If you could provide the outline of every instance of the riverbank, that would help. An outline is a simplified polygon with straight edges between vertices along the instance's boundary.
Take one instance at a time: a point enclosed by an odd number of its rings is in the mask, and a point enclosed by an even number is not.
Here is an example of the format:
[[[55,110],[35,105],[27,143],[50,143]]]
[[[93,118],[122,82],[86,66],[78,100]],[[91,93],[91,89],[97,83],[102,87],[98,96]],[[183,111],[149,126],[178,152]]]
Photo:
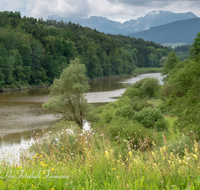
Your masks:
[[[11,165],[7,162],[3,162],[0,166],[1,171],[0,178],[1,187],[5,189],[49,189],[54,190],[61,189],[109,189],[114,190],[129,189],[170,189],[174,190],[181,189],[200,189],[200,182],[199,178],[200,174],[199,168],[200,166],[199,162],[200,154],[198,145],[196,141],[191,142],[191,148],[185,149],[177,143],[175,138],[168,138],[163,132],[162,137],[163,145],[156,143],[157,133],[155,133],[155,139],[149,147],[144,150],[135,148],[131,148],[128,140],[122,139],[121,133],[116,136],[114,142],[110,138],[108,134],[108,128],[105,126],[98,130],[94,128],[92,131],[84,133],[76,127],[73,132],[66,129],[67,124],[60,122],[59,131],[47,130],[42,139],[40,135],[35,135],[35,145],[32,147],[35,153],[31,158],[26,155],[22,155],[21,165]],[[156,107],[162,102],[158,99],[149,99],[148,103]],[[170,119],[170,124],[168,131],[172,135],[176,135],[172,129],[174,120]],[[148,144],[148,135],[146,140],[139,145],[144,148],[145,143]],[[184,156],[177,154],[178,149],[183,149]],[[122,146],[121,141],[125,143],[127,147]]]
[[[24,86],[17,88],[18,87],[12,88],[6,88],[0,89],[0,92],[4,92],[17,91],[30,89],[34,89],[45,88],[49,87],[51,85],[37,85],[39,86],[35,85],[31,85],[33,86]]]
[[[116,78],[131,77],[137,77],[137,75],[149,73],[160,73],[162,69],[163,68],[155,68],[151,67],[149,68],[136,68],[131,75],[127,75],[113,76],[108,76],[97,78],[92,79],[88,79],[88,82],[93,81],[104,79]],[[46,88],[52,85],[49,84],[47,85],[31,85],[16,87],[16,86],[12,88],[9,87],[0,89],[0,93],[1,92],[18,91],[23,90],[39,88]]]

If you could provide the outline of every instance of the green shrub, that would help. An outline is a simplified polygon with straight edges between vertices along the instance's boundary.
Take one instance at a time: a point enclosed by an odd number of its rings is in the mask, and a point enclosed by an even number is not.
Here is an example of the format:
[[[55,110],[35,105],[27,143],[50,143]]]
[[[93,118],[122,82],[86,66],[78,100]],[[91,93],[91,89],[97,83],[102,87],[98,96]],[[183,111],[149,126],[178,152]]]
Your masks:
[[[121,145],[121,147],[127,151],[127,149],[139,149],[143,151],[149,148],[150,148],[152,141],[154,140],[153,131],[142,126],[142,125],[127,118],[122,117],[118,116],[115,116],[108,126],[106,126],[107,130],[109,131],[110,139],[111,141],[116,142]]]
[[[149,128],[154,128],[158,131],[159,131],[163,130],[167,128],[167,123],[164,118],[164,117],[161,112],[161,111],[156,108],[152,108],[148,107],[147,108],[143,108],[140,112],[135,113],[134,119],[140,123],[143,124],[144,127]]]
[[[125,96],[129,96],[127,97],[132,98],[136,96],[141,97],[142,95],[141,90],[137,88],[130,86],[130,88],[129,86],[123,94]]]
[[[146,78],[145,79],[143,83],[140,87],[140,90],[146,95],[150,98],[154,96],[154,93],[158,90],[159,86],[159,80],[155,78],[148,78],[150,77]]]
[[[115,111],[115,116],[119,116],[124,117],[133,118],[135,112],[132,107],[133,106],[127,105],[124,106],[119,108]]]

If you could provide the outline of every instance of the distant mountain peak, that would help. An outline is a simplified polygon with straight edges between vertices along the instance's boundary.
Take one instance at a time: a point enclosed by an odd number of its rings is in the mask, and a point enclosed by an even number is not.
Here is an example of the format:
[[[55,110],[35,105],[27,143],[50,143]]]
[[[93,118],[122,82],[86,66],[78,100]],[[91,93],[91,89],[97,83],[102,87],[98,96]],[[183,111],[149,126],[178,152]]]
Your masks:
[[[159,10],[155,10],[153,11],[152,11],[146,14],[145,16],[148,15],[157,15],[161,13],[163,11]]]
[[[148,13],[143,17],[141,17],[136,20],[131,19],[131,20],[121,23],[116,21],[110,20],[108,18],[101,16],[91,16],[90,18],[70,17],[60,17],[56,15],[49,16],[48,19],[52,19],[54,20],[61,21],[62,20],[67,22],[71,21],[73,23],[79,24],[85,27],[89,27],[93,29],[97,28],[95,29],[101,32],[113,34],[120,34],[127,35],[131,33],[142,31],[146,30],[152,27],[158,26],[176,21],[183,20],[185,20],[193,18],[198,18],[196,15],[191,12],[185,13],[175,13],[168,11],[159,10],[155,10]]]

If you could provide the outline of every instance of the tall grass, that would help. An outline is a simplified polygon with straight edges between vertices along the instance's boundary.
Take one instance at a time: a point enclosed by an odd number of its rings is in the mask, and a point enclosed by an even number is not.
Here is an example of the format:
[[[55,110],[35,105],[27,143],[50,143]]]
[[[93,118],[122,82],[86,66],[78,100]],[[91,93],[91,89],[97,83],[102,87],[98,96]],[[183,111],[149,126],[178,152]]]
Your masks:
[[[171,150],[171,146],[163,134],[164,146],[160,148],[153,142],[153,146],[144,152],[137,150],[132,150],[127,146],[127,150],[121,150],[116,137],[116,143],[111,142],[104,133],[93,132],[93,131],[83,133],[82,131],[76,129],[73,131],[63,129],[57,133],[49,131],[43,139],[37,135],[35,137],[35,143],[31,148],[35,153],[31,158],[23,157],[20,165],[12,165],[4,161],[0,166],[1,171],[0,178],[0,185],[1,189],[49,189],[53,190],[58,189],[117,189],[179,189],[200,189],[200,155],[198,143],[194,140],[192,149],[185,148],[182,156],[176,153],[176,150]]]

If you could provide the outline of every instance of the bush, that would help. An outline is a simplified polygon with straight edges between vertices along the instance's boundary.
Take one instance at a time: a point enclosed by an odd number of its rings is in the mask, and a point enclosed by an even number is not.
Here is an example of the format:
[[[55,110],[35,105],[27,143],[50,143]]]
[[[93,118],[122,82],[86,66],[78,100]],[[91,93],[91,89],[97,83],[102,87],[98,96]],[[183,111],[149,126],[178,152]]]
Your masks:
[[[147,108],[143,108],[141,111],[136,113],[134,117],[135,120],[142,124],[143,124],[144,127],[149,128],[154,128],[158,131],[159,131],[163,130],[167,128],[167,122],[164,118],[164,117],[161,112],[161,111],[156,108],[152,108],[148,107]]]
[[[152,141],[154,140],[153,131],[144,127],[140,124],[131,120],[127,119],[129,118],[124,118],[119,116],[115,116],[108,126],[106,126],[107,129],[110,136],[110,140],[119,144],[123,147],[124,151],[127,151],[129,149],[139,149],[143,151],[151,147]]]
[[[119,116],[124,117],[133,118],[135,112],[131,106],[129,105],[125,105],[125,106],[118,108],[115,112],[115,116]]]
[[[149,98],[153,97],[155,92],[158,90],[159,86],[159,80],[155,78],[148,78],[150,77],[146,78],[145,79],[143,83],[140,87],[140,89],[144,94],[148,95]]]
[[[137,88],[130,86],[130,88],[129,86],[123,94],[124,96],[128,96],[130,98],[136,97],[134,96],[141,97],[142,95],[141,90]]]

